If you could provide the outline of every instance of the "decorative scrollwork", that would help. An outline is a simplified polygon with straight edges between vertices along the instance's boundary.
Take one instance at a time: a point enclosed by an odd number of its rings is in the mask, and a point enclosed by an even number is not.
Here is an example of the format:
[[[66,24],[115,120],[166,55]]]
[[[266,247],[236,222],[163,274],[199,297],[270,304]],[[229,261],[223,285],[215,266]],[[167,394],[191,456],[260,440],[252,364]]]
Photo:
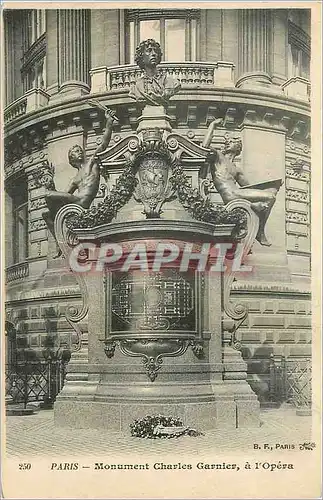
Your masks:
[[[241,351],[242,349],[242,343],[234,338],[233,337],[232,347],[236,350]]]
[[[128,148],[131,153],[133,153],[137,151],[139,147],[139,139],[133,138],[128,142]]]
[[[178,146],[178,142],[175,137],[170,137],[167,141],[167,146],[170,151],[172,151],[172,152],[177,150],[179,145]]]
[[[56,238],[60,248],[67,262],[71,251],[74,246],[77,245],[78,241],[77,237],[70,228],[70,223],[71,219],[80,216],[84,211],[84,209],[78,205],[73,204],[69,204],[62,207],[56,215],[54,225]],[[82,334],[81,329],[75,324],[84,319],[88,312],[88,294],[86,284],[82,275],[82,273],[76,273],[75,276],[80,287],[82,296],[82,304],[81,308],[74,306],[69,306],[66,310],[65,315],[66,319],[76,332],[80,339]],[[79,339],[79,344],[82,342]]]
[[[132,357],[141,357],[148,376],[152,383],[155,380],[163,362],[163,357],[175,357],[183,355],[186,351],[189,344],[189,340],[173,339],[166,339],[155,338],[151,339],[129,340],[119,340],[118,342],[120,350],[124,355]]]
[[[36,187],[46,187],[44,188],[55,190],[54,176],[55,170],[53,165],[46,160],[44,160],[40,166],[35,170],[32,171],[32,176],[35,182]]]
[[[160,369],[163,362],[164,361],[160,358],[148,357],[143,359],[143,363],[145,366],[147,373],[148,376],[152,383],[155,379],[156,379],[158,370]]]
[[[207,178],[206,179],[202,179],[199,184],[199,190],[201,195],[204,200],[206,200],[209,195],[210,188],[212,185],[211,181]]]
[[[231,302],[230,298],[231,288],[235,275],[235,274],[230,265],[224,275],[224,288],[223,303],[224,311],[228,318],[232,318],[235,324],[232,333],[232,345],[238,344],[235,338],[235,333],[236,331],[247,316],[248,312],[247,306],[243,304]],[[250,251],[256,237],[259,225],[259,219],[258,217],[251,207],[251,203],[246,200],[234,200],[225,206],[227,211],[232,212],[238,209],[240,210],[244,210],[247,218],[247,232],[243,242],[243,253],[241,261],[243,261]]]
[[[205,358],[203,357],[205,356],[204,349],[204,345],[203,341],[191,340],[190,343],[191,348],[195,356],[199,359]]]

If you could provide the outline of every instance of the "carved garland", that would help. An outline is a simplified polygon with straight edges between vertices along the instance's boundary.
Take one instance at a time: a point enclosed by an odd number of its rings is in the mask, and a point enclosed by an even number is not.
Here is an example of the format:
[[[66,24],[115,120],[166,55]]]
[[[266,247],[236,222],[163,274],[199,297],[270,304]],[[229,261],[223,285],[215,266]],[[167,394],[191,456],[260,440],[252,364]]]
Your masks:
[[[121,208],[130,200],[137,182],[133,160],[128,160],[128,161],[124,170],[117,180],[116,183],[109,196],[104,199],[104,201],[86,211],[83,212],[79,215],[70,217],[66,224],[70,229],[77,228],[84,228],[93,227],[111,222]]]
[[[221,205],[217,206],[213,205],[209,200],[203,198],[198,191],[198,189],[193,189],[190,185],[188,176],[184,173],[183,169],[178,160],[177,161],[173,168],[173,172],[170,181],[177,190],[178,197],[184,208],[197,220],[214,224],[235,224],[234,234],[240,234],[241,232],[245,232],[247,220],[246,212],[242,209],[237,208],[232,212],[227,211],[226,207]]]
[[[225,206],[215,206],[208,200],[204,199],[199,193],[197,189],[193,189],[190,185],[189,177],[185,173],[180,163],[180,159],[172,157],[167,150],[165,154],[173,171],[169,181],[176,191],[179,199],[185,209],[197,220],[214,224],[235,224],[234,234],[240,235],[246,231],[247,218],[244,210],[237,208],[231,212],[227,210]],[[117,180],[115,185],[110,194],[103,202],[76,216],[71,216],[66,223],[69,229],[94,227],[100,225],[110,223],[117,214],[120,209],[129,201],[134,192],[137,183],[136,174],[139,162],[145,152],[141,152],[127,161],[126,166],[123,172]]]

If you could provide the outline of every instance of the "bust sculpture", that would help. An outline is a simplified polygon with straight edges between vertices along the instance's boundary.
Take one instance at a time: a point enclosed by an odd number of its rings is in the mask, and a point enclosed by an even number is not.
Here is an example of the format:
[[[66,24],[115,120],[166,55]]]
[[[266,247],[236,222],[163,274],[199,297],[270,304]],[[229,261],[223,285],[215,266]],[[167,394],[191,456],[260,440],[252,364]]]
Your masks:
[[[181,86],[179,81],[158,71],[157,67],[161,60],[162,52],[159,43],[152,39],[148,39],[140,43],[136,50],[135,61],[137,64],[144,72],[143,76],[139,77],[134,85],[129,92],[129,96],[138,102],[142,102],[151,106],[166,106],[170,98],[179,91]]]

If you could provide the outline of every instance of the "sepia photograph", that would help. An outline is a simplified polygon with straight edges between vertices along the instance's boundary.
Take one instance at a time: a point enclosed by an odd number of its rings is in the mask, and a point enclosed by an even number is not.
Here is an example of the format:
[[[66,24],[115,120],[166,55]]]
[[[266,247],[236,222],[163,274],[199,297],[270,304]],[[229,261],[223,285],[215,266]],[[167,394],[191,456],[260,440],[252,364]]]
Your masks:
[[[1,174],[2,226],[2,440],[2,498],[318,498],[321,494],[321,400],[320,282],[321,270],[321,76],[321,2],[244,2],[192,3],[28,2],[2,3],[2,169]]]

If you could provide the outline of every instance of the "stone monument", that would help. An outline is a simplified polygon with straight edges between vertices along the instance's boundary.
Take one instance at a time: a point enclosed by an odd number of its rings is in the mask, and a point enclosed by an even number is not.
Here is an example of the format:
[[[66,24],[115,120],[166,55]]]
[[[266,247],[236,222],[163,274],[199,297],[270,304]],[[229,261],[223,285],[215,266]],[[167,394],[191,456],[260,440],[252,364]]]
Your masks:
[[[246,365],[241,356],[237,330],[249,313],[245,306],[232,302],[230,293],[233,280],[241,268],[232,260],[234,252],[239,248],[241,265],[246,259],[259,230],[259,217],[248,197],[235,197],[216,206],[199,190],[199,175],[212,167],[209,144],[199,145],[172,130],[165,111],[168,100],[180,88],[176,82],[157,77],[156,66],[160,59],[158,44],[149,40],[138,47],[137,54],[143,54],[144,69],[152,67],[147,86],[145,76],[139,79],[131,95],[145,104],[135,133],[131,133],[116,144],[99,152],[97,156],[103,169],[117,180],[102,203],[89,208],[74,203],[63,206],[55,216],[55,234],[66,263],[74,272],[82,293],[82,307],[67,311],[69,321],[76,326],[87,320],[88,336],[80,336],[79,350],[72,354],[64,387],[58,396],[54,408],[56,425],[84,428],[91,427],[127,431],[134,419],[148,415],[159,414],[181,418],[185,424],[199,429],[259,426],[259,402],[246,380]]]

